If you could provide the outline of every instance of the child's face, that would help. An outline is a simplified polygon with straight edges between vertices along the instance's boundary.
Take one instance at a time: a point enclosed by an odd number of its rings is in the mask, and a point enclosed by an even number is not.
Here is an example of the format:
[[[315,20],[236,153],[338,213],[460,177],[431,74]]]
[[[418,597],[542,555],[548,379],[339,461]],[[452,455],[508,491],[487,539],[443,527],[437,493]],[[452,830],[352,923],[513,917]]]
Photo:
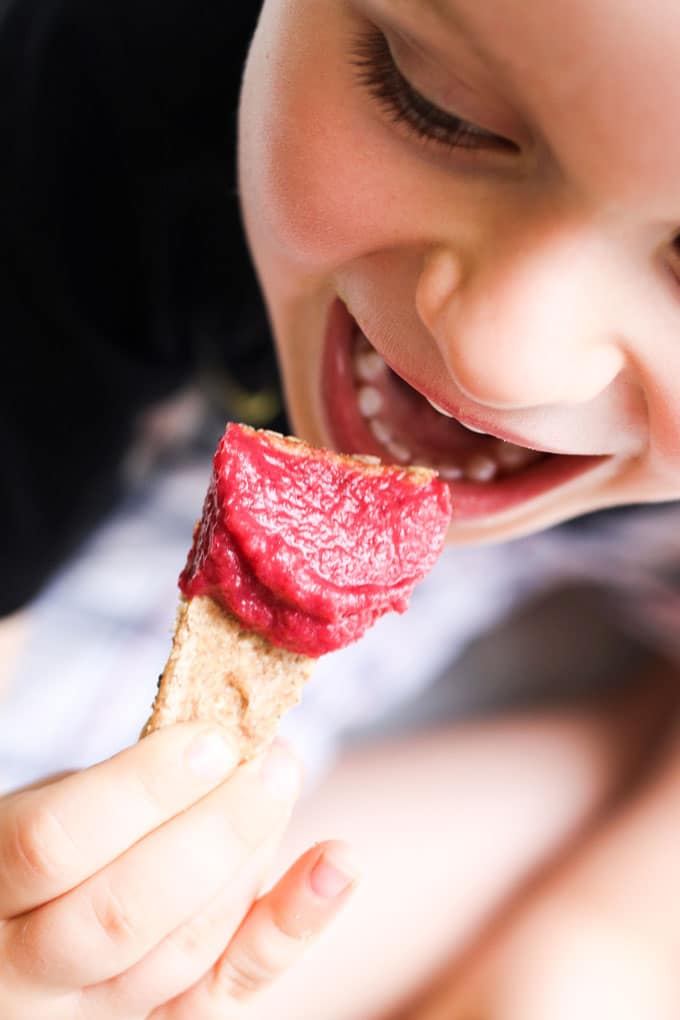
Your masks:
[[[294,425],[311,442],[380,455],[384,460],[434,464],[451,480],[458,541],[496,539],[522,533],[601,506],[680,498],[680,242],[672,243],[680,222],[680,3],[658,0],[382,0],[267,0],[246,70],[241,113],[241,190],[249,236],[270,311]],[[432,409],[425,397],[453,413],[453,420]],[[491,435],[469,432],[455,418]],[[517,447],[546,451],[539,457]]]

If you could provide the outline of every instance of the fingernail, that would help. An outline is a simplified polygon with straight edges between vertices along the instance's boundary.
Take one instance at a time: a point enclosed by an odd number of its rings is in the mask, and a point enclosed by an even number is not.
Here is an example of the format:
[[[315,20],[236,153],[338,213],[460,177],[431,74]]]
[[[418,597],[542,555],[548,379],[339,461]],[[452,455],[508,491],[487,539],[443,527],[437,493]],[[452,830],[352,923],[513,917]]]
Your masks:
[[[332,899],[337,897],[356,881],[358,874],[358,868],[348,851],[333,848],[324,852],[318,860],[310,874],[310,883],[315,894],[324,899]]]
[[[229,774],[238,764],[237,755],[224,734],[218,730],[208,730],[198,735],[189,745],[186,755],[189,766],[195,775],[202,779],[217,780]]]
[[[272,796],[280,800],[289,801],[294,799],[299,791],[301,779],[299,764],[285,743],[277,739],[270,749],[262,764],[259,774],[261,780]]]

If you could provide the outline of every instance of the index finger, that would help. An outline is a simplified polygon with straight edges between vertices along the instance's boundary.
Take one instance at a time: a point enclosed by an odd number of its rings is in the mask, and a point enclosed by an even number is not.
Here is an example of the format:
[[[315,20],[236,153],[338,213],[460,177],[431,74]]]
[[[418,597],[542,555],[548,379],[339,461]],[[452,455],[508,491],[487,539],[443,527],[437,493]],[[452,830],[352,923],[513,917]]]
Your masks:
[[[71,890],[119,856],[134,843],[208,793],[237,766],[236,755],[223,732],[204,723],[186,723],[161,730],[96,766],[44,787],[12,795],[0,803],[0,920],[16,916]]]

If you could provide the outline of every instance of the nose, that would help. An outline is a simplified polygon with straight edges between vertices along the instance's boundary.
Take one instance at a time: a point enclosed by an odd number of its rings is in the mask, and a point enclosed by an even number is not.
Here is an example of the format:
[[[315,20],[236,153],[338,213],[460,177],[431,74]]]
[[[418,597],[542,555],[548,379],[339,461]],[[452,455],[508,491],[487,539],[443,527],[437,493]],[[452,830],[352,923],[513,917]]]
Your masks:
[[[433,337],[458,388],[477,403],[504,409],[519,409],[551,404],[572,404],[590,401],[607,388],[625,365],[624,348],[609,324],[615,322],[615,307],[603,274],[603,250],[573,238],[553,240],[495,250],[488,258],[460,255],[448,247],[438,247],[427,254],[417,283],[416,306],[420,318]]]

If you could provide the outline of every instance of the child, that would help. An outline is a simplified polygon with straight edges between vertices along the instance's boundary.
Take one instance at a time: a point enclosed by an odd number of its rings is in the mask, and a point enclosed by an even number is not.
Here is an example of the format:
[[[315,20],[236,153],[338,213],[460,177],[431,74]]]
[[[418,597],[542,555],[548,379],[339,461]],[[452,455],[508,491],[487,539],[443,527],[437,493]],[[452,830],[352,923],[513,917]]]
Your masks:
[[[438,465],[459,507],[451,541],[471,547],[526,535],[586,512],[625,504],[676,500],[680,494],[677,375],[680,311],[676,135],[678,16],[666,5],[577,4],[451,0],[266,0],[248,60],[240,110],[240,190],[247,233],[277,345],[293,427],[309,441]],[[245,31],[247,15],[147,3],[103,12],[74,2],[50,9],[32,0],[16,0],[2,28],[18,91],[10,166],[8,216],[7,314],[19,344],[40,349],[39,399],[27,404],[24,372],[9,381],[5,407],[16,429],[6,533],[12,536],[4,610],[17,609],[111,495],[112,467],[129,446],[132,416],[183,377],[231,323],[215,293],[224,282],[234,318],[242,315],[243,271],[228,249],[202,248],[234,227],[217,168],[229,155],[223,136],[225,23]],[[567,842],[625,778],[673,701],[661,666],[646,691],[610,700],[611,711],[497,721],[352,756],[300,818],[297,840],[314,831],[321,808],[340,830],[376,837],[362,846],[379,881],[300,975],[252,999],[247,1015],[357,1019],[395,1012],[445,964],[453,976],[408,1014],[501,1020],[610,1015],[662,1018],[676,1014],[673,823],[677,781],[672,748],[649,784],[529,896],[506,932],[492,922],[512,888]],[[3,1017],[245,1017],[243,1001],[296,957],[306,936],[320,930],[353,888],[355,869],[344,844],[326,843],[305,853],[269,895],[254,900],[300,781],[287,753],[278,747],[260,773],[234,767],[217,735],[199,748],[197,727],[155,736],[97,767],[2,801],[0,814]],[[511,818],[480,818],[479,805],[498,800],[500,778]],[[459,974],[463,947],[481,930],[492,938]],[[671,636],[676,619],[667,606],[647,624]],[[52,501],[51,530],[41,525],[41,495]],[[620,549],[635,533],[613,522]],[[240,367],[256,373],[244,342]],[[46,69],[58,69],[61,104]]]

